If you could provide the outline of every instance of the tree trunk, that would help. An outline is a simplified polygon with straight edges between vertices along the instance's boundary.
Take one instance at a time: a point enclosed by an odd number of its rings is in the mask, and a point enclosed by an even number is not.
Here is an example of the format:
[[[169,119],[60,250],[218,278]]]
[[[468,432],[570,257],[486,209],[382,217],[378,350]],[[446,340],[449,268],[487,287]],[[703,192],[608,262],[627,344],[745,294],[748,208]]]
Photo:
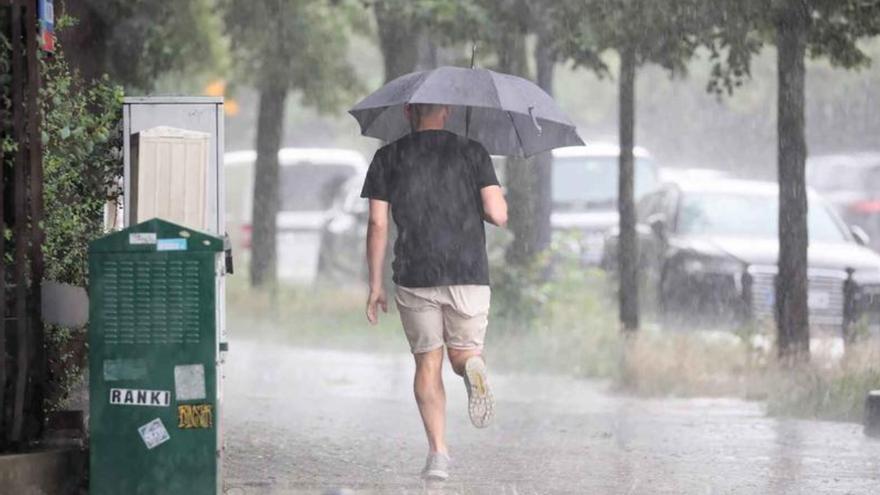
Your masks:
[[[535,191],[536,195],[535,202],[535,251],[542,251],[550,247],[552,235],[551,215],[552,211],[552,153],[546,152],[535,157],[532,167],[535,178]],[[539,36],[535,51],[535,57],[537,73],[536,78],[538,86],[552,97],[554,93],[553,81],[555,70],[555,61],[549,48],[549,35],[543,33]]]
[[[785,361],[794,362],[809,360],[809,342],[807,256],[808,245],[807,200],[805,181],[805,165],[807,152],[805,136],[805,67],[807,18],[798,0],[788,0],[777,18],[778,74],[778,169],[779,195],[779,247],[778,274],[776,286],[776,308],[779,358]]]
[[[529,264],[541,250],[539,239],[539,198],[541,194],[541,186],[537,169],[531,159],[508,158],[506,168],[506,182],[509,205],[509,227],[514,236],[505,256],[510,263],[523,266]],[[528,64],[526,52],[526,37],[524,31],[513,31],[504,34],[503,48],[499,54],[499,71],[529,78]]]
[[[377,24],[381,52],[383,56],[385,83],[413,71],[419,62],[419,38],[418,33],[413,27],[412,21],[401,15],[397,9],[390,8],[383,2],[376,2],[373,9]]]
[[[260,92],[259,109],[257,128],[257,160],[255,165],[252,216],[251,281],[252,287],[263,287],[276,282],[276,266],[277,262],[276,243],[277,234],[276,221],[279,208],[279,181],[280,171],[278,156],[283,129],[284,108],[287,92],[287,84],[280,82],[271,82],[263,85]]]
[[[619,251],[618,255],[619,271],[619,312],[622,329],[627,332],[635,332],[639,327],[638,286],[638,251],[635,220],[634,189],[634,160],[633,149],[635,142],[635,98],[636,59],[634,48],[627,48],[621,51],[621,62],[619,82],[619,143],[620,147],[618,204],[619,216]]]

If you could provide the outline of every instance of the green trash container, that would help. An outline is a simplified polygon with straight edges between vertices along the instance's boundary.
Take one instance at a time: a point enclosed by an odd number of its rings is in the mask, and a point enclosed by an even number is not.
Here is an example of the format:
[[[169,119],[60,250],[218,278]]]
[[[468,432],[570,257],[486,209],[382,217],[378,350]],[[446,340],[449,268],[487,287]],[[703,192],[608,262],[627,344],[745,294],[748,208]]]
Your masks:
[[[90,291],[89,363],[90,379],[90,491],[92,495],[151,494],[219,494],[218,330],[218,279],[223,273],[223,240],[157,218],[95,240],[89,248]]]

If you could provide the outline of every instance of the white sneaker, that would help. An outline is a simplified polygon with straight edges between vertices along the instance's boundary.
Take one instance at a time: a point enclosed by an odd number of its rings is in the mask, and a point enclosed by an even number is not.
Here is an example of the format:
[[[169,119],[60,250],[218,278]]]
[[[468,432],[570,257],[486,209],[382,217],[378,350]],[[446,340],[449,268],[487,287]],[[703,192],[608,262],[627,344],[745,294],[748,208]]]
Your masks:
[[[491,392],[488,381],[486,365],[480,356],[473,356],[467,360],[466,364],[464,377],[469,399],[468,409],[470,418],[473,425],[478,428],[484,428],[488,426],[494,415],[494,398]]]
[[[448,471],[450,460],[449,456],[446,453],[434,452],[428,455],[424,469],[422,471],[422,477],[427,480],[435,480],[444,481],[449,478]]]

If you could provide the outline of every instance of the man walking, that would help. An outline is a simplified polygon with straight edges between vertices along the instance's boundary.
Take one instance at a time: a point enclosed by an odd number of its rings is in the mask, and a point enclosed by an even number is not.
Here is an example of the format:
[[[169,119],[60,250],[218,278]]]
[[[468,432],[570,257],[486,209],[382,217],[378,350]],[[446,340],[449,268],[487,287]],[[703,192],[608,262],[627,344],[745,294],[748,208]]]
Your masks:
[[[451,109],[443,105],[411,104],[404,107],[414,132],[377,150],[370,166],[361,196],[370,200],[367,245],[370,291],[366,311],[368,320],[375,325],[378,320],[378,307],[387,312],[387,299],[383,284],[383,261],[387,242],[389,209],[398,230],[392,267],[398,311],[416,363],[414,392],[429,443],[429,453],[422,475],[427,478],[447,479],[449,458],[445,437],[445,391],[442,379],[442,367],[445,346],[453,371],[464,378],[469,398],[468,410],[471,421],[478,428],[486,427],[494,414],[494,399],[489,388],[485,364],[481,356],[488,320],[490,294],[484,220],[502,227],[507,223],[507,206],[488,153],[480,143],[444,130]]]

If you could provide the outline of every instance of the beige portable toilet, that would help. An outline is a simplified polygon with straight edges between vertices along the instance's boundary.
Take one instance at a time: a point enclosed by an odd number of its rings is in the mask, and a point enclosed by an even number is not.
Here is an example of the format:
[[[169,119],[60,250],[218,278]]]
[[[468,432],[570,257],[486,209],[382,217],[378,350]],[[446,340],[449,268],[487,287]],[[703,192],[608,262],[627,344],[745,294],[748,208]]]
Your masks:
[[[131,222],[136,224],[155,218],[160,218],[201,231],[211,231],[211,219],[208,214],[206,201],[208,184],[208,161],[210,150],[210,134],[166,126],[156,126],[131,135],[131,179],[136,186],[131,189]]]

